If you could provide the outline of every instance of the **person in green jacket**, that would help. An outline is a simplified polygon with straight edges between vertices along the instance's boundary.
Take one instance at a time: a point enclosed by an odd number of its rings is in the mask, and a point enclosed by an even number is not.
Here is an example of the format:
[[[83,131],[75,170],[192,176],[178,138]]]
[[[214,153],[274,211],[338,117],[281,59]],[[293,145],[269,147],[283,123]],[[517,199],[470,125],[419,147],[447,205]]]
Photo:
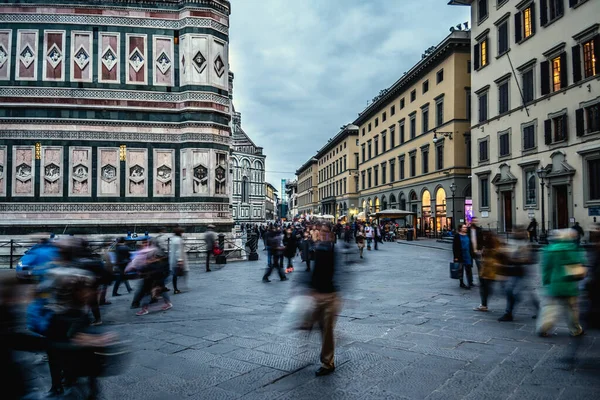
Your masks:
[[[557,231],[556,240],[544,250],[541,267],[543,289],[546,296],[537,325],[537,333],[541,336],[547,336],[547,332],[553,327],[560,313],[562,306],[566,308],[568,316],[568,326],[572,336],[578,336],[584,333],[579,321],[578,298],[579,294],[578,281],[569,279],[566,265],[584,264],[584,256],[576,244],[576,232],[571,229]]]

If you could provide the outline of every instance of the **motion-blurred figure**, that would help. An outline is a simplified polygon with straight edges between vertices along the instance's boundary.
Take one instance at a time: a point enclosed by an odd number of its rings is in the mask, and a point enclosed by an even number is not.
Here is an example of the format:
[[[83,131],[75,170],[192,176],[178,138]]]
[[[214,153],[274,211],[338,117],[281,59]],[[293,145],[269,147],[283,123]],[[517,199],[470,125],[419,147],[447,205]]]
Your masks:
[[[187,273],[188,268],[187,257],[185,251],[184,243],[182,235],[183,235],[183,228],[175,228],[174,234],[169,241],[169,268],[171,269],[173,288],[173,293],[177,294],[181,293],[177,285],[178,281],[178,277],[183,277],[185,273]]]
[[[582,334],[583,330],[579,322],[578,298],[579,294],[578,282],[569,275],[569,266],[584,265],[584,256],[576,244],[577,232],[572,229],[558,230],[555,236],[555,242],[547,246],[543,253],[541,265],[542,282],[546,297],[544,300],[540,315],[538,318],[537,331],[540,336],[547,336],[550,329],[554,326],[562,307],[566,308],[568,315],[568,326],[572,336],[578,336]]]
[[[125,238],[122,237],[118,239],[117,244],[115,248],[116,264],[118,276],[114,283],[113,288],[112,295],[113,297],[120,296],[118,292],[119,287],[121,283],[124,283],[128,293],[131,293],[132,289],[129,283],[125,278],[125,269],[130,261],[131,254],[129,248],[125,242]]]

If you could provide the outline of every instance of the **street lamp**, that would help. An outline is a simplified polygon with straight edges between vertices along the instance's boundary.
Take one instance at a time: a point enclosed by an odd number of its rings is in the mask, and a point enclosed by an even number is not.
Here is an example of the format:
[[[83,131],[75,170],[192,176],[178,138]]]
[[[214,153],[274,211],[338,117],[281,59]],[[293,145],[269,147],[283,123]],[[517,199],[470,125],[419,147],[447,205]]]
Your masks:
[[[452,230],[455,230],[456,225],[455,222],[455,200],[454,202],[456,188],[457,188],[454,182],[452,182],[450,186],[450,189],[452,193]]]
[[[432,139],[434,144],[438,142],[440,140],[437,135],[441,135],[443,138],[448,137],[450,141],[452,138],[453,132],[439,132],[434,129],[433,132],[434,134],[433,139]]]
[[[544,179],[546,178],[548,171],[544,168],[539,168],[536,172],[540,180],[541,190],[541,217],[542,231],[539,238],[539,244],[548,244],[545,222],[545,203],[544,190],[545,186]]]

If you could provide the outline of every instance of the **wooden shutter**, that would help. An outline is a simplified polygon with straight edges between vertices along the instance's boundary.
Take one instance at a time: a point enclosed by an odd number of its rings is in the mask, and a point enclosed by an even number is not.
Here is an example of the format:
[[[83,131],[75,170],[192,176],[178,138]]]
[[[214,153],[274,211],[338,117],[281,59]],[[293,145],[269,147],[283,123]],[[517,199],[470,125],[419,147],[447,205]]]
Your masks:
[[[575,113],[576,117],[576,135],[579,137],[583,136],[585,132],[584,121],[584,109],[582,108],[578,108]]]
[[[541,0],[540,3],[540,18],[541,26],[545,26],[548,22],[548,13],[547,0]]]
[[[566,56],[566,52],[563,52],[560,56],[560,62],[561,64],[560,69],[561,88],[564,88],[568,86],[567,64]]]
[[[563,128],[564,136],[564,140],[568,141],[569,134],[568,123],[568,114],[564,114],[562,117]]]
[[[600,74],[600,65],[598,65],[598,60],[600,60],[600,35],[596,35],[593,39],[594,43],[594,56],[597,63],[596,66],[596,75]]]
[[[522,13],[520,12],[515,14],[515,42],[517,43],[521,41],[522,37]]]
[[[579,82],[582,78],[581,65],[581,49],[580,45],[577,45],[572,47],[572,56],[573,78],[573,82],[575,83]]]
[[[546,95],[550,93],[550,65],[549,61],[543,61],[540,65],[541,88],[541,93],[542,95]]]
[[[531,6],[531,26],[532,34],[533,36],[536,32],[536,19],[535,6],[535,2],[532,2],[530,8]]]
[[[549,119],[544,121],[544,132],[545,144],[549,146],[552,142],[552,121]]]
[[[473,59],[474,70],[478,70],[480,66],[480,52],[479,43],[476,43],[474,47],[474,56],[473,54],[474,61]]]

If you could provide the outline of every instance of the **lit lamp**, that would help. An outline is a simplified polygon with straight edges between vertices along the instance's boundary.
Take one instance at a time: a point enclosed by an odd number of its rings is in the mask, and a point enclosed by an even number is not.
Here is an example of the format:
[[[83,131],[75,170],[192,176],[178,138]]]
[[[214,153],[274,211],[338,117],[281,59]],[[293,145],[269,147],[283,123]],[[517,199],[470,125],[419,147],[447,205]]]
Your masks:
[[[541,233],[539,239],[539,244],[548,244],[547,238],[547,234],[545,224],[545,202],[544,193],[545,185],[544,180],[547,176],[548,172],[546,168],[539,168],[536,172],[540,180],[541,190],[541,220],[542,228]]]
[[[456,188],[457,188],[454,182],[452,182],[450,186],[450,189],[452,193],[452,209],[453,207],[452,214],[452,230],[455,230],[456,226],[455,219],[455,203],[454,201]]]
[[[439,132],[434,129],[433,131],[434,135],[433,138],[433,142],[434,144],[438,142],[441,139],[437,137],[441,134],[442,138],[448,137],[449,140],[453,140],[452,139],[453,132]]]

